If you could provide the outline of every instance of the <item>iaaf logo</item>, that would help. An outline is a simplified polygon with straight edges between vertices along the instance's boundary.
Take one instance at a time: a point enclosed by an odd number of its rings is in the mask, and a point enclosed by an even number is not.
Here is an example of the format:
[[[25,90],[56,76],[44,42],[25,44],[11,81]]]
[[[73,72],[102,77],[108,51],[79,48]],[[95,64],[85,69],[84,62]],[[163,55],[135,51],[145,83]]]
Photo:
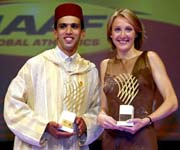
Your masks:
[[[37,49],[41,49],[39,50],[46,49],[51,47],[55,47],[56,43],[52,36],[54,16],[51,16],[44,21],[41,19],[42,23],[41,27],[36,21],[36,16],[32,15],[17,15],[13,18],[10,19],[12,20],[8,20],[9,18],[5,15],[0,15],[0,36],[1,34],[0,41],[1,50],[0,54],[4,54],[25,55],[33,55],[37,53]],[[84,46],[89,47],[90,52],[94,51],[98,51],[105,47],[106,37],[101,34],[98,35],[97,32],[99,30],[103,31],[105,35],[105,32],[105,23],[107,19],[107,15],[86,15],[85,17],[84,15],[84,20],[86,33],[87,33],[85,38],[80,41],[80,50],[79,48],[80,53],[84,52],[87,53],[88,51],[84,51],[83,45]],[[91,33],[90,37],[87,32],[91,32]],[[18,45],[18,49],[17,51],[17,47]],[[31,50],[33,49],[34,51]]]
[[[53,33],[54,17],[54,8],[60,3],[57,1],[42,1],[30,0],[26,1],[18,0],[12,1],[1,1],[0,4],[0,45],[1,49],[0,54],[20,55],[27,56],[31,56],[44,50],[49,49],[55,46],[56,44]],[[105,49],[109,46],[106,39],[106,23],[109,13],[110,15],[111,9],[106,8],[98,6],[94,5],[90,5],[83,3],[82,5],[84,12],[84,21],[86,34],[84,38],[79,42],[80,46],[78,50],[81,53],[90,53],[99,51]],[[100,7],[101,12],[99,11],[99,7]],[[62,3],[63,1],[59,2]]]
[[[0,1],[0,45],[1,49],[0,54],[26,55],[33,55],[41,51],[54,47],[56,44],[52,31],[53,31],[54,18],[53,13],[54,15],[54,8],[60,3],[57,1],[41,1],[32,0],[24,1],[20,0],[8,1]],[[108,15],[112,14],[113,10],[107,7],[103,7],[99,5],[92,5],[84,3],[80,4],[83,8],[84,12],[84,19],[86,35],[80,42],[79,53],[90,53],[99,51],[107,49],[110,47],[107,41],[106,36],[106,27]],[[63,0],[61,0],[61,4]]]
[[[12,1],[1,1],[0,4],[0,45],[1,49],[0,54],[21,55],[30,56],[45,50],[45,49],[49,49],[55,46],[56,44],[53,33],[54,17],[54,9],[59,3],[58,1],[42,1],[30,0],[26,1],[18,0]],[[106,49],[109,45],[106,39],[106,26],[108,15],[111,14],[112,10],[104,7],[82,3],[83,4],[79,4],[83,7],[84,13],[84,19],[85,29],[86,33],[84,38],[79,42],[80,46],[78,50],[81,53],[90,53],[95,52]],[[64,1],[62,0],[60,3]]]
[[[38,30],[36,26],[35,17],[32,15],[18,15],[10,21],[11,22],[7,24],[3,27],[1,26],[0,36],[1,35],[9,35],[15,32],[23,32],[27,34],[28,35],[34,35],[38,34],[39,35],[43,35],[47,33],[48,32],[52,32],[53,25],[53,21],[54,17],[51,17],[46,21],[44,23]],[[88,15],[84,17],[85,25],[85,27],[86,29],[91,28],[102,28],[102,27],[104,23],[107,19],[107,16],[105,15],[98,15],[94,16],[92,15]],[[3,20],[5,16],[4,15],[0,15],[0,24],[4,24],[3,23]],[[23,24],[24,24],[24,26],[20,26]]]

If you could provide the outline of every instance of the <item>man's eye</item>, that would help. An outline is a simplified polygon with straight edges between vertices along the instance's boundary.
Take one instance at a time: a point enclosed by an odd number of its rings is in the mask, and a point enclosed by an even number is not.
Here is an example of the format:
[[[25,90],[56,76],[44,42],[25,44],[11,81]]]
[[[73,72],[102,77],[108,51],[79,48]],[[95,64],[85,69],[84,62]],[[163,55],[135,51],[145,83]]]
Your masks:
[[[67,26],[67,24],[61,23],[63,24],[59,24],[58,27],[62,29],[66,28]]]
[[[71,23],[71,28],[76,29],[80,28],[79,27],[79,24],[73,23],[72,25]]]

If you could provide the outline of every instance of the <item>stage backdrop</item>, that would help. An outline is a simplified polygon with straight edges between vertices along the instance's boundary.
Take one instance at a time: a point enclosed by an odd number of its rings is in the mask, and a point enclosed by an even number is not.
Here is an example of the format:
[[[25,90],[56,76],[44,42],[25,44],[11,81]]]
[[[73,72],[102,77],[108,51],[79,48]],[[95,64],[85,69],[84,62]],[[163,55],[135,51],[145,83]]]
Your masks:
[[[86,36],[80,43],[79,52],[85,57],[93,61],[99,69],[99,62],[110,55],[110,47],[106,40],[106,23],[109,16],[115,9],[122,8],[129,8],[136,12],[144,24],[146,32],[147,38],[143,46],[143,50],[152,50],[157,51],[162,58],[167,68],[167,71],[171,79],[179,100],[180,96],[180,70],[178,66],[180,66],[180,46],[179,42],[180,38],[180,18],[179,20],[180,1],[176,0],[171,1],[167,0],[120,0],[77,0],[75,1],[83,7],[86,31]],[[57,0],[4,0],[0,2],[0,104],[0,141],[13,140],[13,134],[8,129],[3,118],[3,109],[4,97],[9,84],[12,79],[17,73],[17,72],[27,59],[47,49],[54,47],[55,43],[53,33],[53,18],[54,8],[60,3],[69,1]],[[180,140],[180,115],[179,109],[177,112],[165,119],[156,123],[157,135],[160,140]],[[155,107],[158,107],[162,100],[158,99]]]

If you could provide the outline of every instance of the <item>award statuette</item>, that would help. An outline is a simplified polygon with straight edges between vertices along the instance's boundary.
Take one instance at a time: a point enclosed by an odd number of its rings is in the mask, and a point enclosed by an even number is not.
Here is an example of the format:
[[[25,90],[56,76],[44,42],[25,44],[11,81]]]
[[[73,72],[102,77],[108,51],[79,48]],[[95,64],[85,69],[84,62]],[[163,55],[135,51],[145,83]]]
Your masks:
[[[76,116],[76,114],[72,112],[68,111],[63,111],[60,118],[60,122],[62,126],[60,129],[61,130],[72,133],[73,131],[73,124],[75,120]]]
[[[131,104],[134,98],[137,94],[139,90],[138,88],[139,84],[138,81],[135,76],[133,76],[129,74],[121,74],[118,76],[116,76],[115,80],[118,86],[119,90],[117,97],[121,100],[123,104],[119,106],[119,121],[117,121],[117,125],[120,126],[132,126],[135,125],[131,122],[128,122],[128,120],[134,118],[134,108]]]
[[[62,127],[58,129],[61,130],[72,133],[73,131],[74,133],[74,122],[76,117],[76,113],[80,111],[79,110],[83,101],[82,101],[84,94],[84,90],[83,83],[81,80],[78,84],[75,80],[74,82],[67,82],[65,86],[65,95],[63,103],[64,103],[64,109],[65,109],[61,114],[60,120],[59,121],[62,126]]]
[[[119,112],[119,122],[118,120],[117,125],[122,126],[132,126],[135,125],[131,122],[127,122],[127,120],[134,118],[134,107],[131,105],[120,105]]]

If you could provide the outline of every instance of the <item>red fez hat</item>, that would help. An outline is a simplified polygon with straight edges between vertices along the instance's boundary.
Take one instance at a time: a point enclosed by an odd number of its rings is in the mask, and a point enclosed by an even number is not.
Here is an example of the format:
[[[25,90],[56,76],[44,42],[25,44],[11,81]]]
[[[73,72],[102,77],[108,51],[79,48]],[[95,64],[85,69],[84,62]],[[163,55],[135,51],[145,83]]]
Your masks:
[[[55,12],[54,20],[55,22],[60,18],[66,16],[73,16],[78,17],[81,21],[82,24],[83,22],[83,14],[82,9],[79,5],[72,3],[65,3],[63,4],[62,4],[56,7]]]

